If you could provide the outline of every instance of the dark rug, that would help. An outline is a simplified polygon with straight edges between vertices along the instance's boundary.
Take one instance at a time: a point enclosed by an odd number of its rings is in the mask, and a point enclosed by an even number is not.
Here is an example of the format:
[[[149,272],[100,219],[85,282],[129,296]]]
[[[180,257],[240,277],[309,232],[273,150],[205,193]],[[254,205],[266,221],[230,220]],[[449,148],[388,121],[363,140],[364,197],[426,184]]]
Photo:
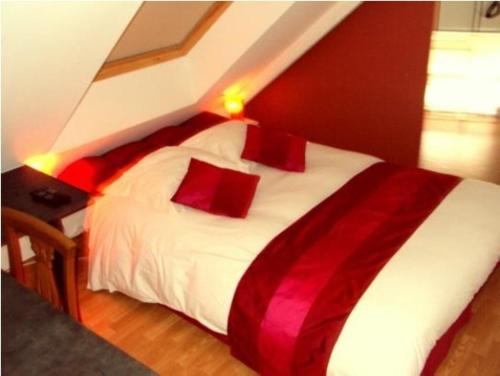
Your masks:
[[[32,291],[22,286],[9,275],[2,272],[1,281],[2,285],[1,328],[1,337],[2,341],[1,356],[2,375],[155,375],[155,373],[103,339],[97,336],[67,315],[57,310]]]

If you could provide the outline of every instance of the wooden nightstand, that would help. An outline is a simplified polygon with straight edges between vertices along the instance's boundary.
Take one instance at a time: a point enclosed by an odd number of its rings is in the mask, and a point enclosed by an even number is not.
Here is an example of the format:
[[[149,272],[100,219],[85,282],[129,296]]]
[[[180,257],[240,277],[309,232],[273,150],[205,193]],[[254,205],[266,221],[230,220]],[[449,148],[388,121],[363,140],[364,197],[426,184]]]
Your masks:
[[[88,193],[67,184],[55,178],[38,171],[27,166],[23,166],[7,172],[2,173],[1,180],[2,187],[1,191],[2,206],[8,207],[19,210],[34,216],[64,232],[62,219],[86,207],[89,199]],[[57,207],[52,207],[46,204],[34,201],[30,192],[41,188],[50,188],[69,196],[70,200],[67,204],[64,204]],[[54,255],[54,272],[56,279],[56,283],[62,292],[64,287],[63,278],[63,270],[62,257],[56,252]],[[83,248],[80,244],[78,253],[83,254]],[[5,243],[2,238],[2,245]]]
[[[1,195],[2,205],[28,213],[46,222],[63,231],[62,219],[67,216],[76,212],[86,207],[89,197],[88,193],[67,184],[55,178],[40,172],[27,166],[23,166],[13,170],[3,173],[1,178],[2,190]],[[54,189],[57,191],[69,195],[70,202],[55,208],[42,203],[36,202],[31,197],[30,192],[45,187]]]

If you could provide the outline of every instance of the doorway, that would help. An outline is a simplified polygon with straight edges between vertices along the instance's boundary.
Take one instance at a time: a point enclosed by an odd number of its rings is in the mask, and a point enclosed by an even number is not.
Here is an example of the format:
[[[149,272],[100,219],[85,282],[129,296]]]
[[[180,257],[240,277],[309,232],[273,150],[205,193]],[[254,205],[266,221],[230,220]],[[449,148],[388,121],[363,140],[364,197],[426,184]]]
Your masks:
[[[500,2],[447,2],[437,3],[435,29],[432,34],[431,46],[428,69],[428,78],[425,97],[425,112],[421,146],[420,163],[422,167],[453,174],[490,181],[500,184],[500,68]]]

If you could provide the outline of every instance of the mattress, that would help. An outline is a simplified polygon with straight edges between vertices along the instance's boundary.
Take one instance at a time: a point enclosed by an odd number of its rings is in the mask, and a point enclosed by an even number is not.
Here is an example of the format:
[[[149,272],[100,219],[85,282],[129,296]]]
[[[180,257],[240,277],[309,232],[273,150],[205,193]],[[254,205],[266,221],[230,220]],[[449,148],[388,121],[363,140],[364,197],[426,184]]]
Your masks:
[[[307,144],[305,173],[290,173],[239,159],[245,138],[245,125],[232,120],[201,132],[176,147],[164,147],[145,157],[104,190],[105,195],[96,202],[88,222],[90,231],[89,289],[118,291],[142,301],[162,304],[184,313],[217,333],[226,334],[228,317],[234,293],[241,276],[261,250],[277,235],[360,172],[378,161],[375,157],[312,143]],[[328,369],[328,375],[416,375],[420,373],[434,344],[463,311],[494,268],[500,257],[500,186],[466,178],[461,182],[434,211],[383,268],[365,292],[351,313],[332,352]],[[217,216],[172,203],[170,199],[183,177],[192,157],[223,167],[260,175],[261,179],[247,219],[236,219]]]

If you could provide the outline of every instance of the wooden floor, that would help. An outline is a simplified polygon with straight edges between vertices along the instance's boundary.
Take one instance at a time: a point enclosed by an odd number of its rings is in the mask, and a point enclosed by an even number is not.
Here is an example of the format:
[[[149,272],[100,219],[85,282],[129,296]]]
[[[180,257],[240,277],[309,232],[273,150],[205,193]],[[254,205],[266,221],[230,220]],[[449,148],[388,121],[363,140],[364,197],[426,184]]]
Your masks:
[[[420,165],[425,168],[441,172],[454,174],[459,176],[484,180],[500,184],[500,117],[452,113],[427,112],[424,117],[424,128],[422,136],[420,155]]]
[[[86,290],[86,274],[85,263],[81,262],[79,277],[81,307],[84,325],[162,375],[256,375],[252,371],[231,356],[226,345],[163,307],[158,305],[141,303],[118,293],[99,292],[95,293]],[[500,133],[497,120],[493,118],[476,117],[441,114],[427,114],[422,147],[422,165],[427,168],[500,183]],[[437,376],[500,376],[500,268],[497,268],[473,303],[473,318],[455,339],[450,353],[437,372]]]

